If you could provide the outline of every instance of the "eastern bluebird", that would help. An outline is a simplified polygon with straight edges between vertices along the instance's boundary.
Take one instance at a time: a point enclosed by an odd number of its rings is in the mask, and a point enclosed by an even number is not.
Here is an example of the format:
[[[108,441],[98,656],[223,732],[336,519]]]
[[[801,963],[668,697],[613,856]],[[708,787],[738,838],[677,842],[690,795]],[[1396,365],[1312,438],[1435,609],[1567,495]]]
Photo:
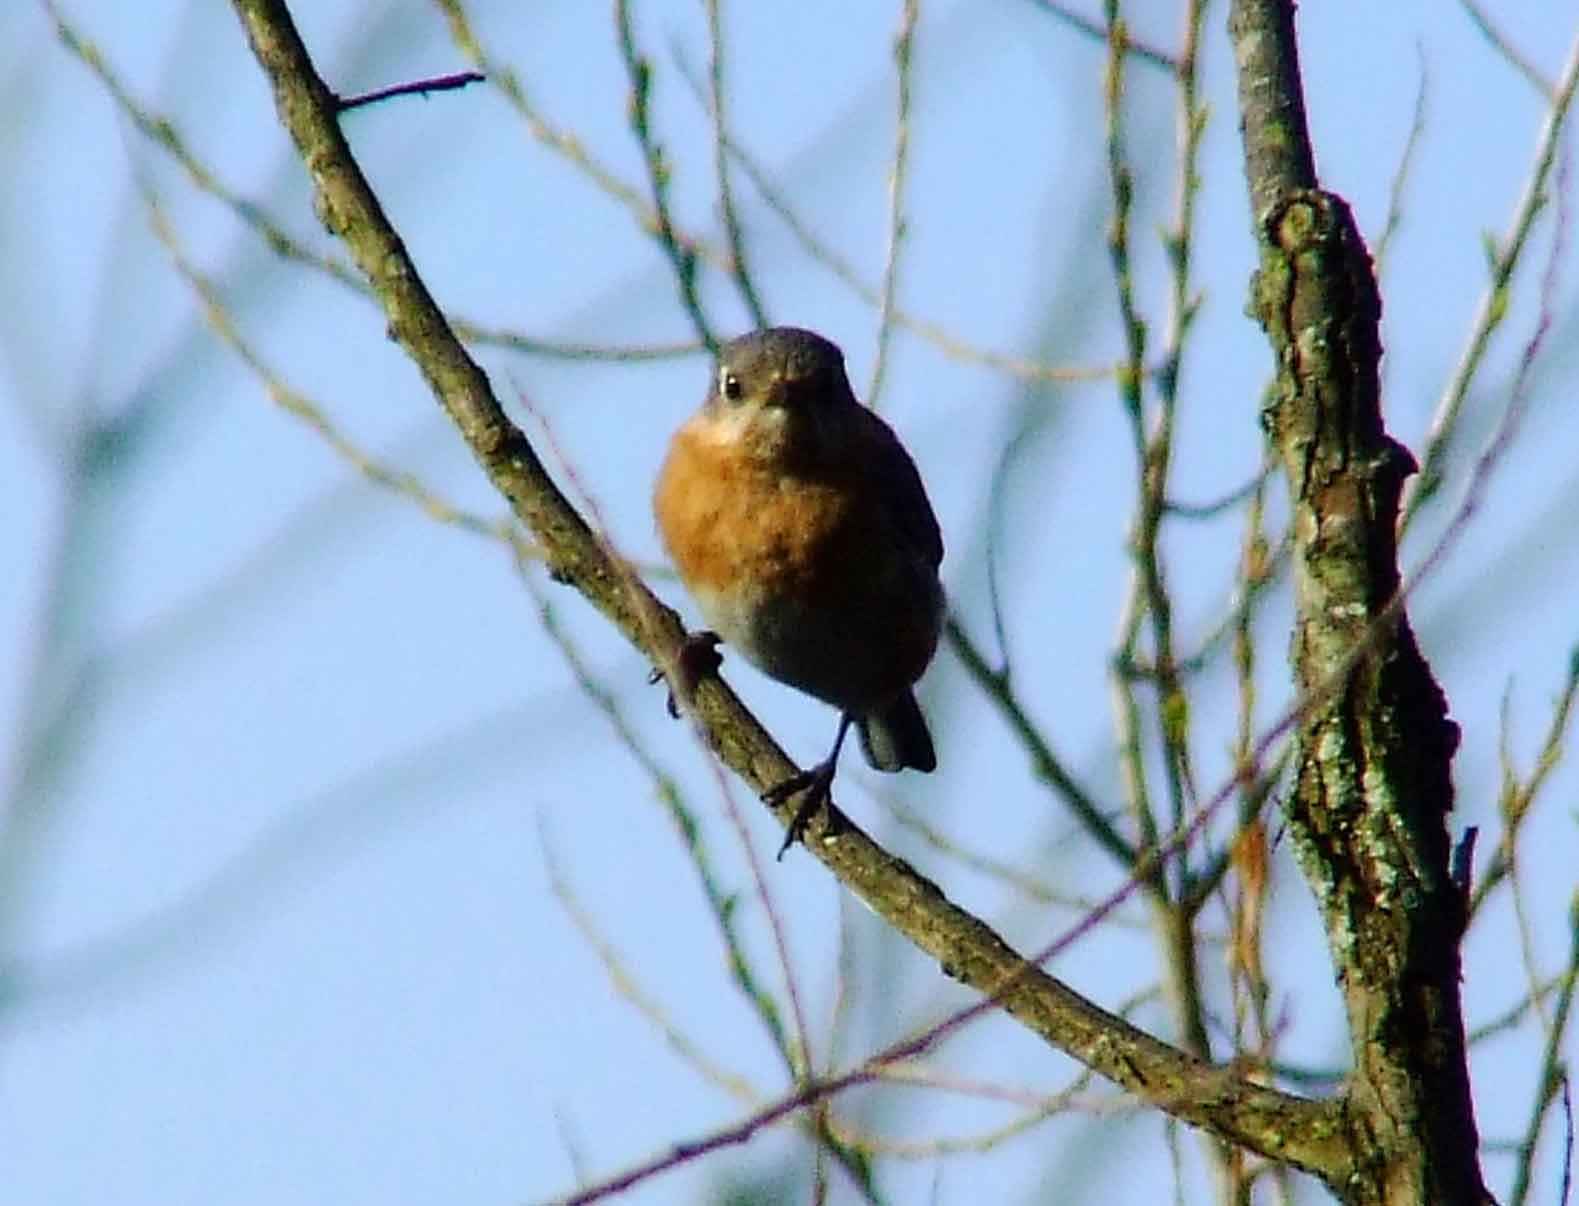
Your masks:
[[[770,803],[809,788],[786,837],[786,849],[829,793],[843,739],[854,723],[868,762],[879,771],[935,770],[937,754],[912,688],[934,656],[945,606],[938,571],[943,554],[941,533],[917,469],[890,426],[854,398],[838,346],[810,331],[782,326],[749,333],[720,347],[716,375],[703,405],[674,435],[656,485],[654,506],[660,537],[712,630],[765,673],[841,709],[840,725],[829,758],[765,793]]]

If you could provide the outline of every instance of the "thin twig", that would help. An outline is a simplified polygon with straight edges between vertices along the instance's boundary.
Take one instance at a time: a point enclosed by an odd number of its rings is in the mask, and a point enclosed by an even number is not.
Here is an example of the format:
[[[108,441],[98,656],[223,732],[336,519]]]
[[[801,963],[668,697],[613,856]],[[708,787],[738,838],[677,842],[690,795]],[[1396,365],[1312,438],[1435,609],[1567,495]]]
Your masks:
[[[1179,673],[1187,676],[1200,673],[1212,662],[1221,648],[1246,621],[1250,613],[1270,588],[1282,582],[1291,563],[1292,534],[1286,529],[1275,545],[1266,553],[1260,564],[1260,576],[1250,581],[1239,580],[1234,587],[1231,606],[1220,622],[1201,640],[1195,651],[1180,658],[1177,663]],[[1132,670],[1138,673],[1153,673],[1149,667],[1134,666]]]
[[[1138,460],[1145,460],[1146,438],[1142,393],[1145,370],[1146,325],[1140,317],[1135,299],[1134,280],[1131,268],[1129,228],[1133,206],[1134,182],[1125,153],[1123,115],[1123,49],[1125,40],[1124,23],[1118,15],[1118,0],[1106,0],[1109,37],[1108,55],[1104,77],[1105,147],[1112,201],[1112,212],[1107,233],[1107,243],[1126,351],[1117,382]]]
[[[1159,404],[1155,421],[1145,440],[1146,452],[1139,467],[1142,485],[1136,546],[1144,577],[1154,659],[1158,672],[1158,715],[1175,825],[1179,823],[1194,788],[1188,729],[1189,702],[1183,678],[1177,673],[1172,622],[1172,597],[1164,573],[1161,548],[1161,526],[1165,515],[1184,354],[1199,301],[1192,287],[1191,273],[1197,199],[1200,186],[1199,153],[1209,115],[1199,96],[1196,74],[1207,0],[1188,0],[1184,10],[1182,43],[1178,58],[1176,118],[1177,165],[1174,220],[1164,239],[1170,270],[1171,285],[1161,367],[1156,377]]]
[[[989,611],[999,663],[994,675],[1006,688],[1012,684],[1014,661],[1008,635],[1001,570],[1003,535],[1007,521],[1006,506],[1008,477],[1020,455],[1029,446],[1036,427],[1030,407],[1022,405],[1015,433],[1006,441],[994,467],[987,489],[987,519],[983,541],[983,554]]]
[[[1254,822],[1261,816],[1276,787],[1286,774],[1295,753],[1295,743],[1289,739],[1268,745],[1263,742],[1237,754],[1240,802],[1237,824],[1240,829]],[[1233,865],[1233,848],[1231,842],[1209,855],[1205,867],[1192,878],[1189,894],[1182,903],[1186,910],[1196,912],[1202,909],[1219,887],[1223,878]],[[1247,767],[1251,778],[1249,785],[1244,784]]]
[[[998,883],[1008,891],[1038,906],[1051,906],[1082,912],[1095,906],[1097,902],[1091,898],[1057,890],[1038,877],[1003,860],[971,848],[928,822],[917,812],[902,804],[890,792],[874,789],[868,792],[883,806],[898,825],[922,842],[935,853],[987,879]],[[1145,928],[1147,923],[1117,916],[1113,921],[1121,927]]]
[[[615,993],[648,1022],[680,1060],[691,1067],[704,1081],[713,1084],[749,1107],[759,1104],[763,1098],[762,1092],[741,1074],[716,1063],[703,1044],[690,1037],[651,994],[644,990],[628,966],[628,962],[600,929],[595,919],[572,889],[540,817],[539,840],[549,888],[577,932],[601,965]]]
[[[1058,19],[1076,30],[1107,45],[1114,43],[1115,37],[1111,25],[1080,14],[1057,0],[1029,0],[1035,7]],[[1179,61],[1166,52],[1131,38],[1125,29],[1118,39],[1122,53],[1133,56],[1153,66],[1175,74],[1179,69]]]
[[[1530,1116],[1522,1139],[1517,1148],[1518,1155],[1512,1189],[1509,1198],[1510,1206],[1522,1206],[1528,1199],[1531,1186],[1534,1161],[1545,1117],[1559,1091],[1566,1089],[1568,1078],[1563,1058],[1564,1042],[1576,989],[1579,985],[1579,892],[1571,899],[1569,912],[1570,942],[1569,956],[1551,1022],[1546,1028],[1546,1037],[1532,1098]],[[1568,1137],[1565,1142],[1565,1181],[1568,1175],[1567,1168],[1571,1160],[1572,1124],[1570,1116]],[[1558,1201],[1566,1201],[1566,1194]]]
[[[806,1082],[810,1067],[809,1036],[779,917],[719,764],[709,758],[724,795],[726,812],[745,843],[748,862],[770,924],[782,970],[796,1034],[792,1037],[785,1027],[777,1002],[762,985],[763,978],[751,962],[738,925],[739,917],[732,894],[724,890],[703,840],[698,819],[685,803],[679,785],[638,738],[609,687],[595,676],[523,562],[517,562],[523,582],[539,608],[540,624],[561,653],[581,689],[607,718],[621,744],[646,772],[682,839],[723,945],[731,978],[766,1030],[793,1081]],[[550,450],[618,565],[630,565],[610,544],[601,508],[564,452],[551,423],[523,392],[519,395],[525,411],[536,419]],[[837,1159],[865,1200],[876,1201],[868,1157],[831,1134],[825,1115],[815,1115],[798,1121],[811,1139]]]
[[[414,502],[430,519],[505,543],[524,559],[541,559],[541,550],[527,543],[516,526],[506,518],[489,519],[454,505],[430,489],[416,475],[387,467],[342,433],[320,405],[282,380],[242,335],[213,282],[190,262],[156,198],[143,182],[143,198],[152,232],[165,248],[175,268],[200,299],[209,326],[261,382],[273,402],[311,427],[333,452],[375,484]]]
[[[1389,206],[1382,230],[1374,245],[1373,256],[1374,271],[1379,281],[1383,278],[1388,251],[1403,221],[1403,200],[1416,158],[1416,153],[1425,131],[1430,77],[1423,44],[1417,41],[1416,50],[1418,81],[1411,125],[1389,191]]]
[[[1527,993],[1515,1004],[1499,1015],[1467,1031],[1467,1042],[1471,1045],[1477,1045],[1519,1026],[1530,1013],[1539,1009],[1543,1001],[1562,985],[1564,977],[1560,974],[1543,982],[1533,994]]]
[[[1200,503],[1192,503],[1171,499],[1164,501],[1163,510],[1166,515],[1187,520],[1209,520],[1224,514],[1257,495],[1276,468],[1275,462],[1268,459],[1253,477],[1240,486],[1236,487],[1215,499]]]
[[[763,165],[726,129],[724,133],[726,151],[746,176],[766,206],[780,220],[813,261],[823,267],[865,303],[875,308],[880,304],[880,290],[863,280],[851,262],[826,243],[796,211]],[[952,360],[985,366],[1026,381],[1080,382],[1106,379],[1114,374],[1111,366],[1058,366],[982,348],[956,336],[942,326],[912,314],[896,305],[892,313],[893,323],[927,341]],[[682,57],[677,64],[698,99],[706,106],[706,90]]]
[[[738,927],[732,892],[725,888],[706,845],[699,820],[686,801],[679,783],[637,737],[612,691],[593,672],[536,583],[527,578],[524,563],[519,566],[524,583],[537,604],[540,625],[553,642],[586,697],[600,710],[621,744],[649,778],[684,847],[725,950],[727,966],[739,992],[758,1017],[793,1076],[796,1069],[793,1048],[776,1001],[762,985],[762,978],[750,960]],[[525,410],[537,420],[545,440],[582,505],[593,520],[617,565],[629,565],[609,546],[600,508],[562,451],[551,425],[525,393],[518,394]]]
[[[611,724],[620,743],[651,779],[657,795],[673,822],[695,872],[707,906],[722,943],[729,974],[741,996],[764,1027],[795,1083],[807,1080],[807,1067],[784,1025],[777,1003],[762,984],[762,977],[752,963],[740,929],[732,893],[724,889],[702,837],[699,822],[684,800],[678,784],[638,739],[609,688],[595,677],[536,582],[522,568],[522,580],[538,607],[541,626],[560,651],[582,691]],[[866,1158],[832,1135],[823,1121],[809,1116],[797,1121],[814,1142],[827,1146],[869,1198],[872,1173]],[[779,952],[784,964],[793,1015],[801,1036],[799,1050],[804,1052],[805,1030],[787,954],[781,944]],[[678,1032],[662,1024],[659,1031],[679,1050]],[[692,1061],[699,1070],[714,1065]]]
[[[1556,90],[1552,82],[1524,55],[1513,44],[1492,22],[1476,0],[1460,0],[1460,5],[1494,50],[1502,57],[1521,75],[1549,102],[1553,100]]]
[[[744,817],[722,768],[716,759],[708,758],[707,762],[713,773],[725,816],[739,843],[759,903],[768,926],[783,982],[791,1020],[794,1027],[794,1043],[783,1052],[790,1074],[798,1080],[807,1077],[814,1062],[810,1036],[782,916],[778,908]]]
[[[850,1071],[805,1084],[796,1091],[746,1118],[695,1140],[673,1144],[663,1153],[607,1179],[555,1200],[558,1206],[580,1206],[607,1198],[707,1153],[748,1141],[759,1131],[781,1121],[797,1111],[880,1077],[885,1068],[909,1061],[934,1048],[944,1038],[999,1007],[1002,996],[1012,988],[1016,979],[1063,953],[1093,932],[1147,880],[1157,864],[1197,838],[1220,806],[1231,796],[1234,784],[1231,780],[1197,809],[1185,827],[1175,831],[1144,855],[1131,874],[1096,907],[1024,962],[1023,968],[997,991],[913,1035],[887,1046]],[[1258,757],[1296,724],[1303,712],[1296,706],[1264,735],[1256,753]]]
[[[1564,1126],[1564,1137],[1561,1180],[1558,1200],[1565,1204],[1570,1200],[1574,1171],[1575,1145],[1575,1114],[1572,1097],[1571,1082],[1571,1075],[1565,1074],[1561,1082],[1561,1103],[1563,1108]]]
[[[697,280],[698,258],[694,245],[678,236],[671,212],[669,194],[672,170],[653,130],[651,108],[652,64],[638,49],[629,0],[615,0],[615,16],[618,44],[630,87],[629,116],[631,130],[643,155],[655,223],[653,235],[672,266],[681,304],[699,338],[710,351],[716,351],[719,342],[701,304]]]
[[[1437,544],[1414,573],[1417,579],[1431,571],[1453,548],[1481,506],[1494,473],[1513,444],[1529,404],[1534,369],[1541,356],[1554,319],[1554,311],[1569,224],[1568,160],[1563,156],[1557,184],[1557,210],[1548,262],[1541,278],[1537,321],[1533,332],[1525,344],[1503,413],[1474,463],[1458,505]],[[1566,88],[1564,106],[1572,99],[1575,84],[1579,84],[1579,35],[1575,38],[1565,78]]]
[[[1534,162],[1506,233],[1492,256],[1489,283],[1477,307],[1463,353],[1436,406],[1426,437],[1419,472],[1406,491],[1400,530],[1406,530],[1421,507],[1437,493],[1444,481],[1444,464],[1456,433],[1460,414],[1492,338],[1506,316],[1512,282],[1537,217],[1546,202],[1546,183],[1557,157],[1563,128],[1579,82],[1579,34],[1575,37],[1538,137]]]
[[[730,276],[742,298],[754,328],[763,328],[769,325],[767,314],[754,283],[746,254],[745,242],[731,181],[731,167],[725,143],[725,131],[727,127],[726,89],[724,75],[725,40],[723,31],[722,0],[705,0],[710,48],[710,108],[713,133],[714,163],[719,195],[719,205],[730,256]]]
[[[1129,228],[1132,213],[1134,185],[1125,150],[1123,114],[1123,69],[1126,35],[1117,0],[1105,0],[1108,46],[1103,88],[1106,160],[1113,205],[1107,231],[1107,247],[1126,351],[1116,382],[1139,468],[1137,483],[1143,513],[1150,477],[1143,395],[1146,329],[1137,309],[1131,265]],[[1141,734],[1140,710],[1132,679],[1116,672],[1109,675],[1126,804],[1145,852],[1156,844],[1159,826],[1151,804]],[[1130,537],[1131,568],[1119,617],[1113,662],[1115,666],[1134,657],[1142,619],[1147,576],[1144,572],[1141,523],[1138,518]],[[1159,880],[1152,889],[1161,898],[1167,898],[1166,883]]]
[[[342,113],[398,97],[410,95],[421,95],[424,99],[431,93],[457,90],[486,79],[480,72],[466,71],[394,85],[346,98],[336,98],[337,106]]]
[[[797,1084],[807,1078],[807,1067],[781,1026],[775,1003],[757,985],[758,977],[749,965],[730,897],[719,893],[699,839],[695,819],[682,809],[677,784],[657,767],[656,761],[637,741],[607,687],[595,679],[534,580],[523,572],[522,580],[536,602],[544,630],[559,647],[583,691],[614,726],[621,744],[654,779],[654,784],[678,824],[722,940],[730,974],[745,999],[764,1024]],[[704,1077],[752,1105],[759,1105],[763,1097],[748,1082],[713,1063],[639,986],[572,893],[544,843],[552,888],[608,973],[617,991],[653,1023],[674,1051]],[[868,1200],[873,1200],[870,1165],[865,1155],[829,1131],[825,1119],[810,1115],[798,1123],[814,1142],[832,1152]],[[806,1030],[782,933],[760,877],[760,867],[751,851],[752,868],[772,924],[799,1035],[800,1051],[806,1051]],[[731,799],[728,803],[732,821],[740,821]]]
[[[651,64],[637,53],[625,3],[616,6],[621,52],[632,88],[629,109],[630,123],[643,154],[648,196],[595,157],[575,134],[554,124],[529,96],[515,71],[493,62],[473,30],[462,0],[433,0],[448,19],[454,44],[495,84],[524,121],[531,136],[543,146],[566,159],[596,187],[627,210],[645,235],[657,242],[676,273],[682,301],[703,345],[710,353],[717,345],[699,305],[695,284],[697,265],[704,262],[733,274],[732,258],[679,228],[668,205],[668,166],[651,130],[647,96],[651,81]]]
[[[1111,1093],[1099,1096],[1085,1094],[1094,1075],[1084,1070],[1073,1086],[1056,1094],[1043,1094],[1040,1103],[1026,1107],[1026,1112],[1006,1123],[975,1134],[955,1135],[923,1140],[897,1140],[841,1127],[839,1134],[849,1142],[858,1141],[875,1154],[892,1159],[919,1161],[990,1152],[1057,1116],[1077,1113],[1105,1117],[1120,1116],[1136,1112],[1138,1106],[1130,1099]],[[892,1080],[891,1074],[880,1079]]]
[[[522,119],[533,139],[570,163],[600,190],[629,211],[643,230],[650,233],[656,230],[658,217],[650,202],[636,185],[625,180],[595,157],[576,135],[555,124],[532,100],[514,71],[492,60],[473,31],[462,0],[433,0],[448,20],[453,43],[501,93]]]
[[[906,233],[904,194],[909,162],[909,133],[912,110],[911,89],[914,36],[919,17],[919,0],[902,0],[900,24],[893,46],[897,84],[897,107],[894,146],[889,168],[888,187],[889,218],[886,250],[877,311],[878,326],[874,364],[866,396],[867,406],[878,408],[887,373],[893,331],[901,249]]]
[[[1555,703],[1545,736],[1528,778],[1520,782],[1512,772],[1511,759],[1504,756],[1504,785],[1500,802],[1503,825],[1497,848],[1471,898],[1469,909],[1471,918],[1475,917],[1489,896],[1511,872],[1515,864],[1514,849],[1524,821],[1533,813],[1532,805],[1551,774],[1562,760],[1567,727],[1579,700],[1579,645],[1570,651],[1566,678]]]
[[[315,252],[259,206],[233,191],[193,152],[172,119],[141,105],[93,44],[61,15],[53,0],[41,0],[56,23],[56,33],[63,46],[96,77],[133,127],[180,166],[193,186],[220,202],[278,258],[308,267],[364,299],[375,300],[368,282],[341,258]],[[696,342],[619,346],[549,340],[451,315],[449,321],[461,339],[474,345],[502,347],[531,356],[579,361],[642,362],[687,357],[705,350]]]
[[[795,1044],[780,1051],[795,1084],[805,1083],[812,1078],[814,1055],[797,980],[780,912],[777,908],[756,849],[722,767],[715,758],[707,758],[724,804],[725,814],[743,850],[756,893],[768,923],[795,1032]],[[878,1200],[870,1157],[860,1145],[851,1142],[838,1132],[827,1109],[813,1109],[803,1120],[803,1127],[816,1146],[819,1167],[827,1153],[833,1155],[865,1200],[875,1204]]]
[[[636,345],[615,345],[546,340],[502,328],[485,325],[452,315],[451,324],[460,339],[469,345],[498,347],[545,359],[575,361],[637,364],[686,358],[706,353],[706,346],[695,340]]]
[[[1234,1011],[1234,1049],[1237,1055],[1245,1051],[1244,1032],[1250,1019],[1256,1023],[1256,1044],[1250,1051],[1259,1062],[1269,1065],[1276,1057],[1277,1031],[1267,1017],[1273,990],[1263,962],[1265,907],[1270,889],[1271,844],[1262,815],[1271,787],[1283,773],[1280,765],[1269,775],[1263,775],[1252,759],[1256,721],[1257,685],[1252,609],[1244,608],[1234,633],[1233,650],[1238,718],[1232,754],[1240,781],[1240,827],[1228,842],[1222,866],[1232,865],[1236,872],[1234,899],[1226,905],[1235,938],[1231,946],[1230,971]],[[1262,525],[1266,489],[1264,481],[1255,491],[1247,514],[1240,556],[1240,580],[1248,585],[1264,574],[1267,544]],[[1205,890],[1214,867],[1209,864],[1205,881],[1196,891]]]
[[[1095,800],[1072,776],[1009,686],[990,666],[957,619],[951,616],[945,623],[944,635],[950,647],[990,701],[994,703],[1031,758],[1033,772],[1056,790],[1099,844],[1125,870],[1133,869],[1137,862],[1137,852],[1112,824]]]

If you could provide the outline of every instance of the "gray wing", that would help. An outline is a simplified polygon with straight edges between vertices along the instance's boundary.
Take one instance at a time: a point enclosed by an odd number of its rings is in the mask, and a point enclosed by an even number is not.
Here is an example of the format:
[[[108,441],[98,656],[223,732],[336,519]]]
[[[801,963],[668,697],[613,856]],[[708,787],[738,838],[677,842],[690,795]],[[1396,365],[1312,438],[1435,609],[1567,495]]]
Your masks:
[[[916,465],[893,431],[883,419],[862,405],[859,409],[866,429],[864,440],[868,447],[867,465],[883,484],[883,496],[889,505],[889,518],[905,543],[933,569],[939,566],[944,554],[942,534]]]

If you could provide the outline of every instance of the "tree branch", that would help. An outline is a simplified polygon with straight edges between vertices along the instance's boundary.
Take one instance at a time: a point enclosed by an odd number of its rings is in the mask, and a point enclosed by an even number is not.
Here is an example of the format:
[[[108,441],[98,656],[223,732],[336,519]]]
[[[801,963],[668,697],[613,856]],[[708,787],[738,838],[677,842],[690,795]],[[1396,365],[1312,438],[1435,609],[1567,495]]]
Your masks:
[[[1280,198],[1296,190],[1314,188],[1317,182],[1305,115],[1294,28],[1294,5],[1288,0],[1235,0],[1230,9],[1229,27],[1238,73],[1238,97],[1252,218],[1259,223]]]
[[[1252,308],[1273,346],[1276,382],[1263,419],[1292,496],[1297,611],[1291,659],[1302,698],[1310,701],[1298,725],[1297,779],[1287,810],[1302,868],[1315,890],[1348,1012],[1353,1067],[1346,1096],[1354,1129],[1353,1163],[1328,1185],[1344,1201],[1359,1203],[1475,1203],[1489,1200],[1480,1177],[1459,987],[1464,898],[1449,876],[1450,769],[1458,732],[1411,631],[1398,591],[1396,532],[1400,491],[1415,462],[1382,428],[1378,385],[1380,300],[1369,256],[1345,201],[1318,188],[1303,106],[1290,0],[1233,0],[1229,29],[1236,51],[1246,174],[1261,260],[1252,287]]]
[[[328,228],[343,239],[386,310],[391,334],[415,360],[438,400],[454,420],[483,469],[536,539],[555,578],[576,587],[637,646],[672,672],[684,633],[680,622],[595,535],[554,484],[525,437],[507,418],[481,372],[457,341],[356,164],[337,124],[335,97],[317,75],[281,0],[233,0],[258,60],[272,83],[280,120],[291,134],[314,182],[318,212]],[[996,1002],[1034,1032],[1104,1076],[1168,1113],[1274,1158],[1327,1175],[1342,1162],[1339,1117],[1333,1108],[1262,1086],[1230,1069],[1214,1067],[1168,1046],[1083,998],[1018,955],[989,927],[948,901],[937,887],[832,811],[809,826],[807,849],[883,917],[954,976],[988,996],[977,1011]],[[684,702],[723,761],[759,791],[793,773],[793,764],[723,683],[711,677]],[[779,808],[779,821],[787,821],[794,802]]]

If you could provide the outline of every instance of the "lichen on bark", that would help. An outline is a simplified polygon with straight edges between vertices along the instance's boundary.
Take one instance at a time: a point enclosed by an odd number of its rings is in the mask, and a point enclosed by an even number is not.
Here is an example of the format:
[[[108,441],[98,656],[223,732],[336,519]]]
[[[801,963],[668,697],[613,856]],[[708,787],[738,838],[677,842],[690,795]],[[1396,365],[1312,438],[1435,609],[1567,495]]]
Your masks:
[[[1296,603],[1290,654],[1300,701],[1296,778],[1286,806],[1299,862],[1316,895],[1348,1013],[1353,1070],[1346,1093],[1352,1127],[1353,1166],[1333,1187],[1348,1201],[1483,1201],[1458,983],[1464,899],[1449,875],[1450,846],[1445,817],[1452,804],[1451,763],[1459,732],[1410,628],[1398,571],[1397,522],[1403,483],[1415,469],[1414,458],[1384,430],[1379,383],[1381,301],[1368,253],[1345,201],[1314,186],[1282,189],[1260,214],[1260,264],[1252,282],[1250,310],[1265,329],[1275,357],[1272,396],[1262,415],[1270,446],[1281,463],[1291,499]]]

